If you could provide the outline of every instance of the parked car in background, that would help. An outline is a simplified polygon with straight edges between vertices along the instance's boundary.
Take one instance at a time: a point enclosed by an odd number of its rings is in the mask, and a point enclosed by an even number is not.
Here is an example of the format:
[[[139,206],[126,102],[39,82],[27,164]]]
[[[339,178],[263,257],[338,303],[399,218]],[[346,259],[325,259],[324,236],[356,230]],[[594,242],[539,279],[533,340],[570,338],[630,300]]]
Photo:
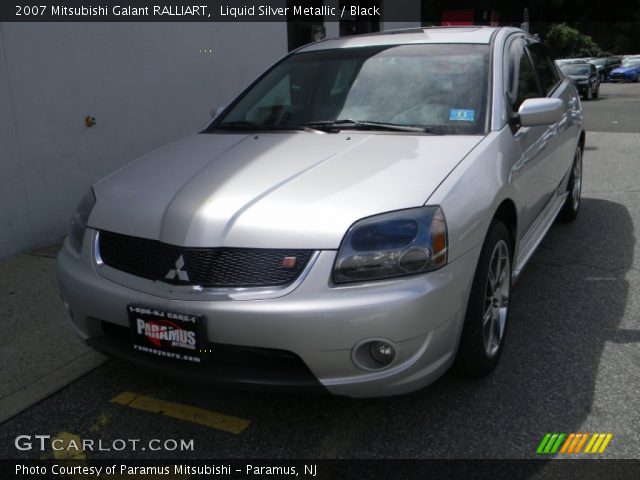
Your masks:
[[[600,83],[607,82],[609,73],[614,69],[620,66],[622,62],[619,58],[615,57],[603,57],[589,60],[588,63],[592,64],[596,67],[598,74]]]
[[[555,61],[558,66],[569,64],[583,63],[587,62],[590,58],[567,58],[563,59],[556,59]]]
[[[563,74],[572,80],[581,96],[586,100],[590,100],[599,96],[599,84],[600,86],[599,76],[596,68],[593,64],[584,62],[586,63],[577,63],[561,65],[560,68]]]
[[[609,75],[609,79],[614,82],[638,82],[640,77],[640,57],[628,57],[623,60],[621,66],[618,67],[612,70]]]
[[[547,49],[534,37],[516,28],[463,27],[426,29],[324,40],[300,48],[279,61],[220,112],[208,127],[144,156],[92,185],[71,220],[69,234],[58,258],[58,282],[75,331],[95,349],[165,373],[202,382],[367,397],[399,394],[425,387],[455,364],[471,379],[487,375],[497,367],[505,342],[512,285],[556,218],[574,221],[581,205],[582,157],[585,143],[584,118],[575,88],[556,68]],[[517,361],[511,367],[516,375],[523,374]]]

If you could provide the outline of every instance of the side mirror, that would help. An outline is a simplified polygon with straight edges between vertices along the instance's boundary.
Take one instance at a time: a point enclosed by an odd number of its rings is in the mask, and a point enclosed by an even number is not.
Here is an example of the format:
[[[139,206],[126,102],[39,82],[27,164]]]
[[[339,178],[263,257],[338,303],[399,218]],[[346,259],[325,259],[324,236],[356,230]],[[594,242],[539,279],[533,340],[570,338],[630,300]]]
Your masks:
[[[547,125],[557,123],[562,119],[565,108],[562,100],[555,98],[532,98],[524,101],[521,105],[518,111],[519,122],[523,126],[532,126]]]

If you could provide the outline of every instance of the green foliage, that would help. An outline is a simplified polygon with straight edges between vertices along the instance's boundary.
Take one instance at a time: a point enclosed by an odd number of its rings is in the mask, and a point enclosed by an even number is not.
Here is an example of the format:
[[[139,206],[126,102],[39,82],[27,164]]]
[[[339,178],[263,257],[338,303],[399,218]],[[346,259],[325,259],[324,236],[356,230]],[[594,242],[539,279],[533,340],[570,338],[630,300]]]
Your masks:
[[[578,30],[563,23],[552,25],[545,37],[545,42],[557,58],[583,57],[600,56],[603,52],[599,45],[588,35],[582,33]]]

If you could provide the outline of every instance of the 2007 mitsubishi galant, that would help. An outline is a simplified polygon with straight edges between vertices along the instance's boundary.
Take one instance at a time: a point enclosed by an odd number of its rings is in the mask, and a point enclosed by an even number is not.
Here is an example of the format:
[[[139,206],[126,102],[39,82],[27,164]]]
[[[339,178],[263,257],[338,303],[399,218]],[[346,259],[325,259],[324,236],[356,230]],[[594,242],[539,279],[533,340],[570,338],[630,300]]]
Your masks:
[[[496,367],[504,345],[511,286],[555,219],[575,220],[580,204],[582,160],[585,138],[581,105],[572,82],[559,73],[546,49],[534,38],[515,28],[470,27],[410,30],[316,42],[291,53],[266,72],[217,115],[205,130],[152,152],[94,184],[71,219],[69,235],[58,261],[59,283],[75,329],[95,349],[188,379],[218,384],[330,393],[355,397],[394,395],[418,389],[433,381],[454,364],[469,377],[485,376]]]

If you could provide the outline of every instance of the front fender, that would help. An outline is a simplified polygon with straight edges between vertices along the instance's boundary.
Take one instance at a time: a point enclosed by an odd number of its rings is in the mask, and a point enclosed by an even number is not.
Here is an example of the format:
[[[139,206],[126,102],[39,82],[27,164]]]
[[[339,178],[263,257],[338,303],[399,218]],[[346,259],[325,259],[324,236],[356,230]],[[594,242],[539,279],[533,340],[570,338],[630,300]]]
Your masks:
[[[483,242],[492,219],[500,204],[506,199],[512,200],[516,206],[517,212],[520,201],[518,193],[509,180],[514,163],[520,158],[521,152],[508,126],[500,131],[490,132],[483,140],[451,173],[439,186],[429,198],[425,204],[440,205],[443,209],[447,222],[449,238],[449,262],[465,255]],[[522,233],[516,232],[516,242]]]

